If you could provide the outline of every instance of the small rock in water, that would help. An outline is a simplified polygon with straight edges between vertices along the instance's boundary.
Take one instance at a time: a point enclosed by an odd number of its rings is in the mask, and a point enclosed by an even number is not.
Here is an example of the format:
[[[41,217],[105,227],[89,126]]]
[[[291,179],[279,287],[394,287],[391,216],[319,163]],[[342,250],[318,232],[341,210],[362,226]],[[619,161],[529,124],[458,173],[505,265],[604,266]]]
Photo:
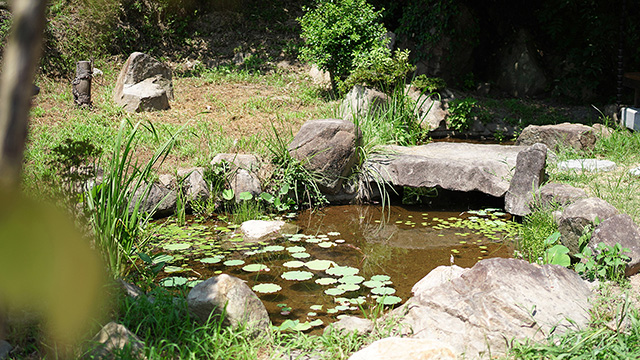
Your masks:
[[[580,170],[590,172],[594,172],[603,171],[605,172],[615,170],[617,166],[614,162],[608,160],[588,159],[574,159],[572,160],[563,161],[558,163],[558,169],[563,170]]]
[[[258,239],[270,234],[278,231],[285,225],[285,221],[276,221],[254,220],[246,221],[241,225],[241,231],[245,234],[245,238],[252,239]]]

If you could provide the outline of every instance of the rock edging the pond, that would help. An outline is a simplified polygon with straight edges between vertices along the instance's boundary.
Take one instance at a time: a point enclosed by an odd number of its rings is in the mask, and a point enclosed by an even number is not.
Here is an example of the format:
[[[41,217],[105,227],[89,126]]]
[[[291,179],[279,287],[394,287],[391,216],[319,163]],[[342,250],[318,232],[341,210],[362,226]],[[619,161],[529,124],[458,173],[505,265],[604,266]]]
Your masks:
[[[412,338],[426,339],[448,345],[458,354],[464,354],[466,358],[480,358],[490,352],[492,356],[505,354],[509,340],[516,339],[542,340],[551,333],[557,334],[572,329],[586,328],[589,321],[590,297],[592,293],[587,283],[571,270],[557,265],[538,265],[515,259],[494,258],[480,261],[471,269],[451,273],[450,278],[443,277],[439,280],[425,280],[410,299],[401,307],[386,315],[399,319],[398,331]],[[425,277],[441,276],[439,271],[434,271]]]

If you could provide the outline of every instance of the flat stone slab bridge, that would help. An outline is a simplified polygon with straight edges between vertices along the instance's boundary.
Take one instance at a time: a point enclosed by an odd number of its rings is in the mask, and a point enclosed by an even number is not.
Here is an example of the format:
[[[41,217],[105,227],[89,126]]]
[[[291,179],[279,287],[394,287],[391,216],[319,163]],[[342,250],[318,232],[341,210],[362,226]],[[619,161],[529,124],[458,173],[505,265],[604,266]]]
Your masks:
[[[531,195],[531,190],[539,185],[546,161],[546,146],[539,144],[531,146],[519,146],[487,144],[435,142],[424,145],[411,147],[393,146],[384,147],[381,152],[372,156],[365,164],[365,168],[376,177],[394,186],[421,188],[439,187],[444,189],[463,192],[478,191],[496,197],[505,197],[506,210],[517,215],[529,213],[528,205]],[[534,160],[524,154],[533,154]]]

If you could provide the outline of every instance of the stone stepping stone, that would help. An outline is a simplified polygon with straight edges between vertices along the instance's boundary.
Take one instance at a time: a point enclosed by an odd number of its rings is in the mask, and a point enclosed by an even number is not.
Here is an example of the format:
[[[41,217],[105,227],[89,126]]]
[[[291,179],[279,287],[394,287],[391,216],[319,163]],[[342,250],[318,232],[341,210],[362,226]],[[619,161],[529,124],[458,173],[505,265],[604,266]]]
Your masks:
[[[589,172],[606,172],[611,171],[616,169],[617,165],[616,163],[608,160],[590,159],[571,159],[573,160],[562,161],[557,164],[558,169],[567,171],[574,170],[579,170]]]

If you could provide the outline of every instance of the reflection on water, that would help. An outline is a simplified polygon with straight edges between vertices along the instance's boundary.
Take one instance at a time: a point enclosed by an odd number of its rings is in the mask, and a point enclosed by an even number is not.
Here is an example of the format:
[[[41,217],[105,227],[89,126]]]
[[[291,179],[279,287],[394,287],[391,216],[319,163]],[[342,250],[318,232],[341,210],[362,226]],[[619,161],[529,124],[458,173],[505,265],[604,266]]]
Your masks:
[[[491,257],[512,257],[514,247],[505,236],[513,224],[508,215],[498,212],[491,213],[449,212],[427,212],[423,209],[395,206],[383,210],[378,206],[349,206],[328,207],[318,211],[304,211],[295,222],[304,236],[281,236],[266,243],[248,245],[238,241],[240,236],[228,236],[239,231],[233,229],[225,234],[225,241],[215,235],[221,224],[199,224],[194,226],[211,229],[200,233],[192,231],[189,236],[180,236],[180,241],[192,240],[192,247],[177,255],[179,259],[170,265],[188,269],[182,276],[203,280],[222,272],[241,278],[251,287],[263,283],[275,283],[282,289],[270,294],[258,294],[270,313],[273,322],[277,325],[288,319],[296,319],[301,322],[322,319],[325,325],[341,314],[350,313],[361,315],[357,302],[364,301],[368,304],[375,304],[377,300],[370,287],[363,285],[376,275],[389,275],[390,281],[383,287],[404,301],[410,297],[412,286],[437,266],[454,264],[464,267],[472,267],[479,259]],[[331,260],[337,265],[358,268],[363,280],[359,280],[357,290],[333,296],[326,294],[327,289],[340,287],[343,278],[329,275],[324,271],[309,269],[302,265],[298,268],[287,267],[293,259],[306,263],[314,259]],[[234,259],[243,260],[245,264],[266,264],[268,271],[252,272],[243,271],[242,266],[224,266],[222,262]],[[314,276],[306,281],[284,280],[281,274],[293,270],[310,271]],[[159,235],[156,250],[167,252],[168,242]],[[319,285],[315,280],[333,277],[338,281],[332,285]],[[220,256],[220,260],[214,263],[204,263],[199,260],[208,256]],[[306,257],[297,257],[293,251],[297,247]],[[207,252],[195,251],[204,247]],[[162,274],[159,278],[176,274]],[[275,244],[283,246],[277,247],[266,247]],[[197,236],[206,236],[198,241]]]

